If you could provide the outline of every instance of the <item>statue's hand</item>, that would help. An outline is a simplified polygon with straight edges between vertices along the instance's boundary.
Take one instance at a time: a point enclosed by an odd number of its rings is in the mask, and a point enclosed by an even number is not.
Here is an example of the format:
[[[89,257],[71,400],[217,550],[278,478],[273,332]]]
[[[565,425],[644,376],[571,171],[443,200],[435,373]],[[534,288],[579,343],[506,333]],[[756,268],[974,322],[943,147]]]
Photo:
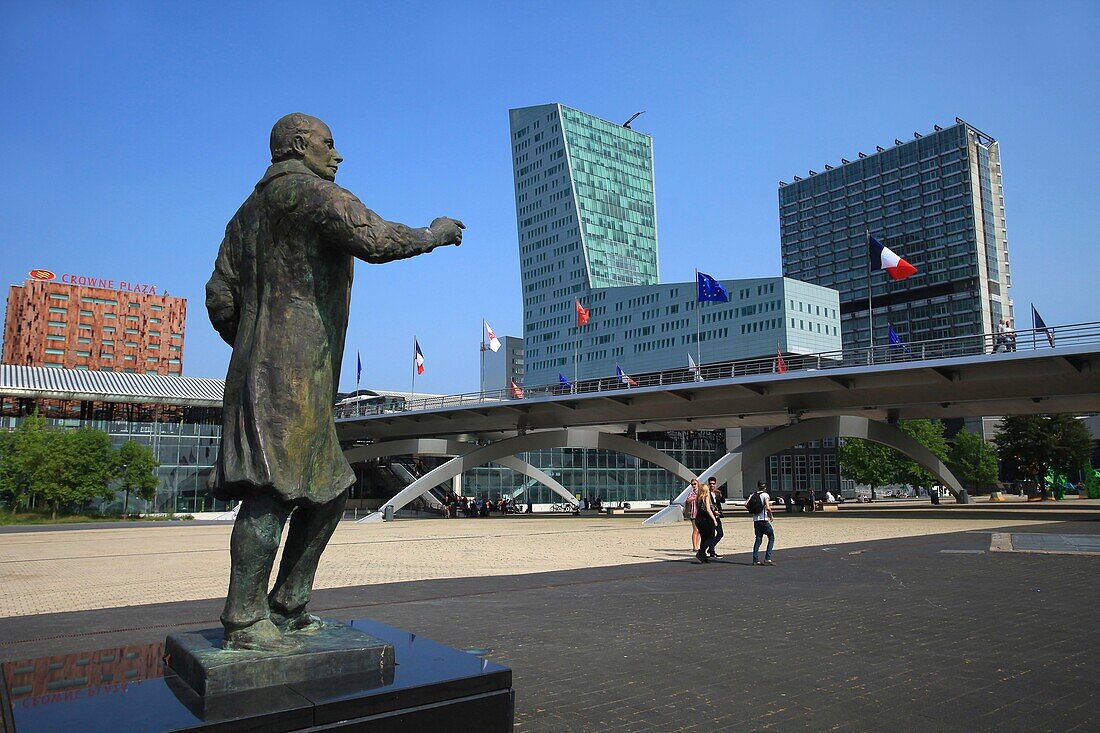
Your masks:
[[[438,217],[431,223],[430,227],[435,237],[438,246],[453,244],[457,246],[461,244],[462,240],[462,231],[465,227],[462,222],[448,217]]]

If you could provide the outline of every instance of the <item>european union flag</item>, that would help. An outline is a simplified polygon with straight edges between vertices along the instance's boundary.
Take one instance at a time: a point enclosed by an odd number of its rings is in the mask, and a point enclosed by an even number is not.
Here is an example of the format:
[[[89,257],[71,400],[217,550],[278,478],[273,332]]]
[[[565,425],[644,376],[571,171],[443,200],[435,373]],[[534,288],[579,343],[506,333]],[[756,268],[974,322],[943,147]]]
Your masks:
[[[572,388],[572,383],[561,373],[559,373],[559,381],[562,385],[571,390]]]
[[[896,348],[904,350],[907,353],[912,353],[908,346],[902,341],[891,325],[889,327],[889,343],[891,348]]]
[[[721,283],[714,278],[706,274],[697,271],[697,302],[704,302],[710,301],[715,302],[729,302],[729,294]]]

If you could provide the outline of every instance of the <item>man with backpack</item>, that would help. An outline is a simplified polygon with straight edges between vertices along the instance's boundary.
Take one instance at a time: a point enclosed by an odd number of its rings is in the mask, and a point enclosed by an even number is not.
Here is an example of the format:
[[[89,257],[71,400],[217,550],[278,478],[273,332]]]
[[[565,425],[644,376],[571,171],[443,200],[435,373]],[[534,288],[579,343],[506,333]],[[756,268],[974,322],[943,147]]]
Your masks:
[[[767,487],[765,481],[758,481],[757,489],[747,500],[745,504],[746,509],[752,516],[754,525],[755,541],[753,548],[753,565],[775,565],[771,558],[774,542],[774,531],[771,524],[773,516]],[[759,550],[764,536],[768,536],[768,542],[763,563],[759,559]]]

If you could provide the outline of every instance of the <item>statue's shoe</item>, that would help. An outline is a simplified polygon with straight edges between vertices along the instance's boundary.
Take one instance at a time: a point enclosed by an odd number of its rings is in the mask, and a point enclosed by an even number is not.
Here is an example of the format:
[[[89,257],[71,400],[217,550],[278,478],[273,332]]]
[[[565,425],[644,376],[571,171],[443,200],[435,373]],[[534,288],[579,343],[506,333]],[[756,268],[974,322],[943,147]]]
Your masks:
[[[269,619],[263,619],[245,628],[226,632],[223,644],[223,648],[227,650],[246,651],[292,652],[300,649],[300,643],[293,639],[286,637],[282,631]]]
[[[286,634],[309,633],[319,631],[324,625],[322,619],[309,613],[304,611],[290,616],[284,616],[276,612],[272,611],[270,615],[272,620],[279,630]]]

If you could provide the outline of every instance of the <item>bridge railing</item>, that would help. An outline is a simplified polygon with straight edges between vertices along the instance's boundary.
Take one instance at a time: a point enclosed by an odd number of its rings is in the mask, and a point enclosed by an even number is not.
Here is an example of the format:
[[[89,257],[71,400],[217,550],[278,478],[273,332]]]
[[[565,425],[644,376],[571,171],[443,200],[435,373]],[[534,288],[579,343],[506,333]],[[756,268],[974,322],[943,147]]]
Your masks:
[[[782,365],[778,356],[701,364],[694,373],[686,367],[631,375],[629,381],[619,381],[616,375],[578,380],[574,383],[524,387],[518,391],[507,389],[408,399],[402,404],[373,405],[365,404],[339,406],[336,410],[337,419],[405,411],[415,411],[475,405],[515,404],[530,398],[620,391],[639,387],[666,386],[752,375],[825,370],[850,367],[945,359],[1012,351],[1025,351],[1062,346],[1100,343],[1100,322],[1087,322],[1016,331],[1015,344],[998,343],[997,334],[980,334],[894,344],[879,344],[874,346],[808,354],[782,354]]]

